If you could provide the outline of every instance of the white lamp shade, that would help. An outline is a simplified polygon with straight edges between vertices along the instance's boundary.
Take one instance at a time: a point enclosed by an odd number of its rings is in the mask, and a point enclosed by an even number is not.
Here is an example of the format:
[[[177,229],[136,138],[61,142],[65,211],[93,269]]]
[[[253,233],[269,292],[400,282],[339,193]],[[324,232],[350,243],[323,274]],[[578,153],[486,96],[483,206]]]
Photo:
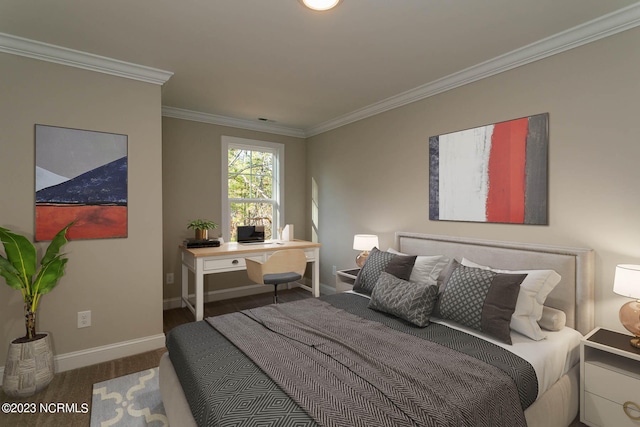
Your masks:
[[[616,266],[614,282],[614,292],[622,296],[636,299],[640,299],[640,265],[623,264]]]
[[[378,236],[376,235],[359,234],[354,236],[354,240],[353,247],[354,250],[366,251],[370,251],[373,247],[377,247],[379,245],[378,240]]]

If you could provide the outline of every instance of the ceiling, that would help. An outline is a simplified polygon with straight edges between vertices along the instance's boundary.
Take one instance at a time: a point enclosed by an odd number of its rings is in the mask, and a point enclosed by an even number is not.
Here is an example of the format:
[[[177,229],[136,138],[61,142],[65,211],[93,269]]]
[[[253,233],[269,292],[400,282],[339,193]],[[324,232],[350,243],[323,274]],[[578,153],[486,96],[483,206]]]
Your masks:
[[[314,12],[303,7],[298,0],[65,0],[48,1],[0,0],[0,32],[175,73],[162,87],[162,104],[169,110],[194,112],[243,122],[277,126],[302,136],[308,136],[381,110],[447,89],[449,83],[464,84],[470,69],[476,80],[490,63],[493,73],[519,65],[517,53],[552,52],[557,44],[570,47],[573,39],[563,39],[566,30],[574,29],[570,34],[583,36],[574,28],[626,7],[637,13],[640,4],[633,0],[344,0],[337,8],[327,12]],[[640,16],[632,25],[640,25]]]

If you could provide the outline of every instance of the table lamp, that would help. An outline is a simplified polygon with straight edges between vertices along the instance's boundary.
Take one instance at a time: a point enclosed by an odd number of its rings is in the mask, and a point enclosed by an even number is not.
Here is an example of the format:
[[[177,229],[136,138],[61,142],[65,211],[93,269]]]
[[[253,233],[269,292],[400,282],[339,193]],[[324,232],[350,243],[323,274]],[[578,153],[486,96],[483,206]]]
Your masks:
[[[640,265],[635,265],[625,264],[616,266],[614,282],[614,291],[616,294],[635,299],[635,301],[630,301],[622,306],[619,313],[619,317],[622,325],[634,335],[630,342],[633,347],[640,348]]]
[[[377,235],[358,234],[354,236],[353,249],[363,251],[356,257],[356,263],[358,267],[362,268],[364,265],[371,249],[379,245]]]

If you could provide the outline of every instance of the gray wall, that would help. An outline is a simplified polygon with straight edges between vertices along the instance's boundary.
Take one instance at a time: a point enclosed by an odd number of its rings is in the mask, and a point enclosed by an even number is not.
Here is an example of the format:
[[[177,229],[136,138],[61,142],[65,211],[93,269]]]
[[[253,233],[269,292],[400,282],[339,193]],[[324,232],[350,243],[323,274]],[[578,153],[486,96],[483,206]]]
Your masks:
[[[60,355],[131,340],[162,334],[162,226],[161,91],[159,86],[7,54],[0,53],[0,130],[0,225],[32,237],[34,230],[34,147],[34,124],[41,124],[115,133],[128,135],[128,238],[72,241],[64,248],[69,257],[65,275],[57,287],[42,297],[38,313],[38,330],[51,332],[55,355]],[[22,295],[0,281],[0,366],[3,366],[10,341],[25,334]],[[77,311],[92,310],[92,327],[77,330]]]
[[[636,164],[640,154],[638,113],[640,52],[637,47],[640,29],[635,29],[319,135],[306,140],[201,123],[160,117],[161,94],[158,86],[0,53],[0,94],[1,153],[0,160],[0,224],[31,236],[34,224],[34,123],[125,134],[129,136],[129,236],[125,239],[73,241],[67,245],[70,261],[60,285],[41,300],[38,329],[52,333],[56,355],[162,334],[162,299],[179,296],[179,242],[191,234],[185,227],[187,220],[200,216],[220,221],[220,136],[225,135],[286,143],[286,221],[296,225],[296,237],[311,239],[311,181],[317,182],[319,193],[318,237],[321,244],[321,282],[333,285],[332,267],[353,267],[356,254],[351,248],[353,233],[378,233],[383,249],[394,244],[394,231],[401,230],[483,238],[590,247],[596,250],[596,325],[622,330],[617,318],[618,307],[627,300],[612,293],[613,270],[617,263],[637,263],[640,257],[639,192],[640,171]],[[428,221],[428,136],[544,112],[550,113],[550,224],[546,227]],[[4,284],[0,288],[0,367],[3,363],[9,341],[24,334],[21,295]],[[76,329],[77,311],[92,310],[93,327]],[[176,284],[161,286],[165,272],[175,272]],[[225,279],[228,284],[246,284],[246,277],[236,274]]]
[[[307,151],[308,172],[307,187],[314,179],[319,188],[319,240],[323,245],[321,252],[321,281],[333,284],[332,265],[339,269],[354,266],[355,251],[351,249],[354,233],[379,234],[382,248],[394,245],[394,232],[399,230],[458,236],[594,248],[596,252],[596,325],[624,331],[618,320],[618,309],[627,300],[612,293],[614,266],[619,263],[640,263],[640,227],[637,222],[640,209],[640,169],[637,164],[640,157],[639,135],[640,65],[640,29],[634,29],[599,41],[310,138]],[[550,113],[549,174],[549,226],[538,226],[428,221],[428,137],[544,112]]]
[[[163,154],[163,187],[164,273],[174,273],[175,284],[164,284],[164,300],[174,300],[180,296],[181,282],[181,260],[178,245],[186,238],[194,238],[194,232],[185,228],[190,219],[207,218],[221,225],[221,139],[222,135],[257,140],[281,143],[285,145],[285,209],[284,214],[286,223],[294,224],[295,238],[305,239],[306,210],[305,201],[306,145],[303,139],[173,118],[163,117],[162,124]],[[251,284],[245,272],[208,275],[205,279],[205,292]],[[212,231],[212,238],[220,235],[221,229]],[[193,276],[189,277],[193,289]],[[265,292],[272,290],[265,287]]]

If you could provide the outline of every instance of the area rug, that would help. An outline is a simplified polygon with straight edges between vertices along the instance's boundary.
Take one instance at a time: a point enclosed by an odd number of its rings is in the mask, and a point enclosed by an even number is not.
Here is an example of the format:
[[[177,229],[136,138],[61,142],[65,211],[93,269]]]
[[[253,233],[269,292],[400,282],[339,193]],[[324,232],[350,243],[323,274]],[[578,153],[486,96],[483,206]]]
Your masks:
[[[91,413],[91,427],[125,426],[130,427],[144,426],[165,427],[169,425],[162,402],[159,390],[158,367],[94,384],[93,391]]]

